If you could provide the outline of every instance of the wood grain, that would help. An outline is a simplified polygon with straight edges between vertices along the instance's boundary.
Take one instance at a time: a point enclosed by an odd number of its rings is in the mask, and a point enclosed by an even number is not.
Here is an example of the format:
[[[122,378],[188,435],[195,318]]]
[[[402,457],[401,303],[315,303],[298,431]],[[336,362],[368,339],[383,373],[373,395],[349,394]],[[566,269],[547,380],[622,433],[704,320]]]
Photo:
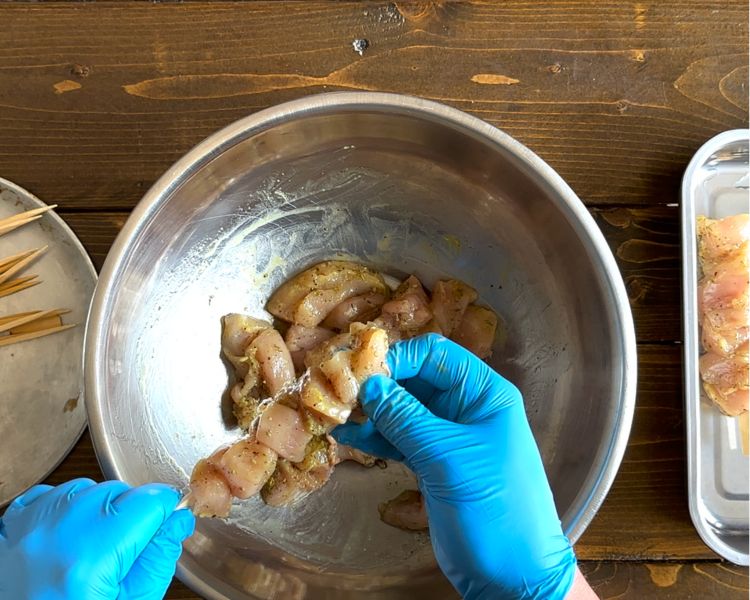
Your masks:
[[[748,585],[747,568],[727,564],[707,563],[657,563],[653,562],[639,563],[585,562],[580,565],[584,575],[602,600],[617,599],[682,600],[689,598],[701,599],[746,600],[748,596]]]
[[[696,533],[689,516],[687,494],[685,430],[682,388],[681,346],[639,344],[638,349],[638,387],[635,414],[627,449],[616,479],[601,509],[576,546],[577,555],[584,560],[604,560],[703,559],[716,558],[715,554],[705,546]]]
[[[316,92],[339,90],[377,90],[419,95],[457,106],[505,130],[547,159],[588,203],[647,204],[677,202],[680,177],[696,148],[719,131],[747,125],[747,3],[743,0],[654,0],[634,3],[561,0],[557,2],[367,2],[139,3],[13,3],[0,6],[0,173],[49,201],[84,209],[131,208],[152,182],[194,144],[234,120],[274,104]],[[351,46],[354,38],[366,38],[370,45],[361,57]]]

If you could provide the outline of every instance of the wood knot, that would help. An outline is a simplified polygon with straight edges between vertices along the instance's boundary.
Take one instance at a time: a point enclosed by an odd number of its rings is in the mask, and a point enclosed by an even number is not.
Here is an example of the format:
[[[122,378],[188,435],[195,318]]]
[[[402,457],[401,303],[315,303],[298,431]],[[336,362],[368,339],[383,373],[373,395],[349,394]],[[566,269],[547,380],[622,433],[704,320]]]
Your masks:
[[[563,68],[561,67],[563,66],[558,63],[554,63],[554,64],[548,66],[547,69],[550,73],[555,74],[557,74],[561,72]]]
[[[629,103],[625,100],[618,100],[615,104],[616,109],[621,113],[623,113],[628,110],[629,106]]]
[[[82,79],[88,77],[92,71],[92,67],[85,65],[78,64],[74,64],[70,69],[70,73],[71,75]]]
[[[616,208],[614,209],[608,209],[600,212],[601,218],[605,220],[608,224],[621,229],[624,229],[628,227],[632,224],[632,213],[628,210],[624,208]]]
[[[645,53],[643,50],[639,49],[634,49],[632,50],[631,51],[631,57],[635,62],[639,62],[641,63],[645,62],[646,58]]]

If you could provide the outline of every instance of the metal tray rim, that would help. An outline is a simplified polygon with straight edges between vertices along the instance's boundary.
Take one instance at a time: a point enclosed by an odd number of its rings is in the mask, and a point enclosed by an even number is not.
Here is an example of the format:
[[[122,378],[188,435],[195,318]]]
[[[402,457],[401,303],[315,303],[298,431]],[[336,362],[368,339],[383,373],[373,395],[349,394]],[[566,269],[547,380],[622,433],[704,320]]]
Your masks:
[[[706,162],[707,158],[717,150],[730,143],[750,139],[750,129],[734,129],[716,135],[701,146],[689,163],[682,180],[681,191],[683,286],[684,369],[686,426],[688,465],[688,489],[689,511],[696,531],[707,546],[729,561],[742,566],[750,565],[750,556],[746,553],[739,552],[724,542],[709,525],[704,505],[700,498],[701,465],[699,455],[697,430],[700,406],[700,383],[698,379],[697,359],[699,352],[697,330],[697,301],[695,295],[697,287],[697,269],[695,265],[697,250],[694,216],[694,203],[690,191],[691,182],[698,167]]]

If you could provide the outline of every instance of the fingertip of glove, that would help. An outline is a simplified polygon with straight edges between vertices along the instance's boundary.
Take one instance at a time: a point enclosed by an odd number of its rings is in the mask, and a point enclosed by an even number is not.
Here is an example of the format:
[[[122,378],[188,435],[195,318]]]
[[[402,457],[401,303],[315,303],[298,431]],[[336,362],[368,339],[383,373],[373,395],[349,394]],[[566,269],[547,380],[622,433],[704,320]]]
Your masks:
[[[354,437],[356,432],[360,427],[357,423],[349,422],[338,426],[333,429],[330,434],[338,443],[345,444],[349,444]]]
[[[181,499],[182,495],[175,487],[162,483],[150,483],[135,488],[142,494],[148,495],[161,502],[164,507],[170,512],[173,511]]]
[[[188,538],[194,533],[196,521],[195,517],[189,509],[182,509],[173,513],[173,514],[168,521],[173,522],[172,527],[173,536],[181,541],[183,541]]]
[[[116,512],[127,511],[138,514],[143,512],[161,511],[162,515],[161,520],[165,520],[172,514],[180,500],[181,494],[174,488],[166,484],[158,483],[151,483],[127,489],[116,498],[111,499],[111,505]]]

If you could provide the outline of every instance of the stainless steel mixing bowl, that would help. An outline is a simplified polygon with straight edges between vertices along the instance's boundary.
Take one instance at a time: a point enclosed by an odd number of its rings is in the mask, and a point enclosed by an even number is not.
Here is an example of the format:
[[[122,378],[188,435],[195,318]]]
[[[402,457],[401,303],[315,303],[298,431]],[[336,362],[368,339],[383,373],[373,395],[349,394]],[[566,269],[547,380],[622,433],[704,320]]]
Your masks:
[[[228,372],[220,357],[220,316],[233,311],[262,316],[269,292],[292,273],[328,257],[354,257],[399,276],[415,271],[428,285],[441,275],[459,278],[478,288],[481,300],[503,316],[506,326],[495,347],[492,364],[521,388],[566,532],[574,541],[584,531],[609,489],[625,449],[634,407],[636,364],[634,329],[623,282],[602,235],[576,195],[548,165],[519,143],[484,122],[446,106],[414,98],[372,93],[340,93],[313,96],[254,114],[211,136],[174,165],[143,198],[117,239],[103,269],[90,314],[86,342],[86,401],[95,448],[106,476],[137,484],[158,480],[184,487],[195,461],[240,434],[228,417],[226,394]],[[456,596],[435,566],[427,536],[396,530],[379,522],[376,505],[411,484],[411,475],[398,464],[382,470],[343,465],[322,491],[299,506],[275,510],[254,499],[236,507],[230,520],[202,520],[186,546],[177,574],[199,593],[212,598],[439,598]]]

